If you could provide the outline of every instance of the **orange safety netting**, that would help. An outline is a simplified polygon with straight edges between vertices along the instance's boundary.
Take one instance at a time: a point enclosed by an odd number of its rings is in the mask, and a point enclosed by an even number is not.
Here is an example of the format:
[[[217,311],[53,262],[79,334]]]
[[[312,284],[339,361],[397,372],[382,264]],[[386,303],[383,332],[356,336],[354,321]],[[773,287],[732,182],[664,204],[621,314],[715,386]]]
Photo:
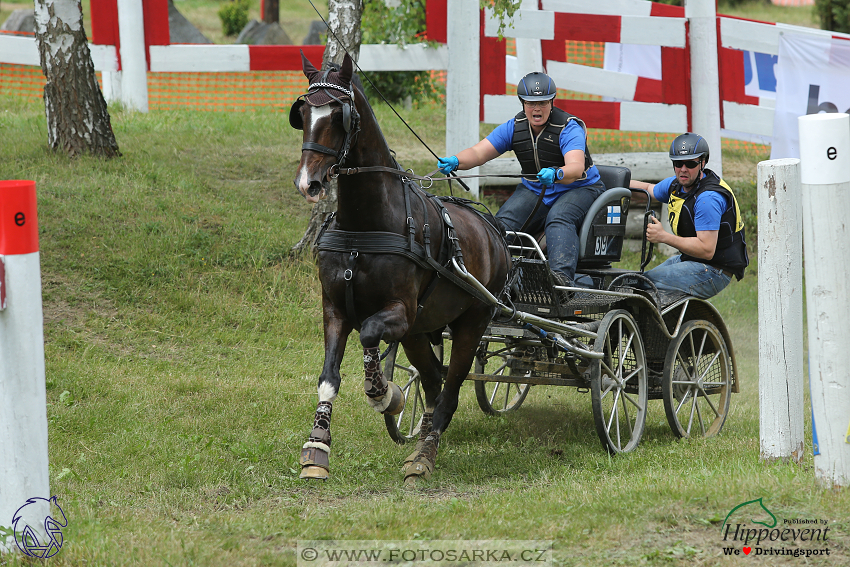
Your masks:
[[[249,111],[263,109],[287,111],[296,98],[305,92],[308,83],[303,73],[295,71],[254,71],[242,73],[148,73],[149,109],[154,110],[174,110],[187,109],[211,111]],[[588,135],[590,148],[599,146],[602,142],[621,145],[634,151],[666,151],[676,134],[590,129]],[[42,99],[45,79],[38,67],[0,63],[0,93],[35,99]],[[569,62],[597,67],[603,67],[604,43],[567,41],[566,55]],[[723,148],[759,155],[769,154],[769,146],[729,139],[723,139]],[[559,98],[590,100],[602,100],[599,96],[573,92],[559,89]],[[445,85],[446,71],[433,71],[434,78]],[[505,94],[514,94],[516,86],[505,84]],[[507,47],[508,53],[516,52],[510,40]]]

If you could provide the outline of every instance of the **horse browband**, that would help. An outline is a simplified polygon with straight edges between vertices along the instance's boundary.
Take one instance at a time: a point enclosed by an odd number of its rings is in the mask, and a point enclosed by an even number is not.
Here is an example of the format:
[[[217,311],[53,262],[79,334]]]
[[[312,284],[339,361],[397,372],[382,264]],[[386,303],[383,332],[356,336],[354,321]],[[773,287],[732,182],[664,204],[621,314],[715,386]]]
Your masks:
[[[354,97],[353,92],[344,88],[344,87],[331,83],[318,82],[309,85],[308,90],[308,95],[311,90],[322,88],[331,88],[342,92],[351,98],[353,102]]]

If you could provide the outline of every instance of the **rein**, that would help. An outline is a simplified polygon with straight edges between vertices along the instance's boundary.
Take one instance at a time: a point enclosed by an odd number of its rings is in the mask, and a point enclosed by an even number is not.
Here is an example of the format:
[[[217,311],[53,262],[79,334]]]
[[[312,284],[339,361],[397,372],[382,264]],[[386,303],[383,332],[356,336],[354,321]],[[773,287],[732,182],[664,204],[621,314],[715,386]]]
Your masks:
[[[452,181],[460,179],[475,178],[485,178],[489,177],[521,179],[536,180],[537,175],[507,174],[496,174],[456,175],[449,177],[433,177],[439,170],[438,168],[422,177],[411,172],[384,166],[370,166],[347,168],[340,167],[339,164],[335,164],[328,170],[328,176],[333,179],[337,178],[340,175],[354,175],[362,173],[368,173],[381,172],[394,174],[408,179],[433,182],[436,181]]]

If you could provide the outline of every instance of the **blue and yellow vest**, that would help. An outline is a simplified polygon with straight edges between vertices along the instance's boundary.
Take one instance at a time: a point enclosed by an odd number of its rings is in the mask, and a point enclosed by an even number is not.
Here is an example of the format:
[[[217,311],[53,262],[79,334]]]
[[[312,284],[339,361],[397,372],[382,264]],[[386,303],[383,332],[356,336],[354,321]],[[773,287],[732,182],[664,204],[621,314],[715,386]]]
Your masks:
[[[671,184],[668,200],[668,214],[671,227],[675,235],[683,237],[696,237],[694,206],[698,195],[706,191],[716,191],[724,196],[727,204],[726,210],[722,213],[715,253],[710,261],[683,254],[681,259],[704,263],[733,273],[739,281],[743,277],[745,269],[749,263],[746,246],[744,226],[737,201],[730,187],[711,170],[704,169],[705,176],[700,180],[695,189],[685,192],[677,180]]]

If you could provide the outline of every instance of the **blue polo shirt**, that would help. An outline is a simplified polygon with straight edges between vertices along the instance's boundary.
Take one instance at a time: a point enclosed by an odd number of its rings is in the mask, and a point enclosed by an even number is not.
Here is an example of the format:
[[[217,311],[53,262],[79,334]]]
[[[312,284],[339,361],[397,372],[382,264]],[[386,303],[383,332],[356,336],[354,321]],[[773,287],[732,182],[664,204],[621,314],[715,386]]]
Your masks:
[[[715,191],[705,191],[696,197],[694,208],[695,219],[694,217],[695,230],[700,231],[717,231],[720,227],[721,216],[727,207],[726,199],[722,194]],[[658,201],[667,203],[669,199],[671,184],[678,179],[674,176],[665,179],[656,184],[653,190],[653,194]]]
[[[596,166],[591,166],[586,173],[586,177],[567,185],[559,183],[547,188],[542,202],[548,207],[565,192],[575,188],[595,184],[601,179]],[[579,123],[571,119],[561,132],[559,142],[562,155],[572,150],[580,150],[584,153],[586,146],[586,140],[584,131]],[[514,133],[514,118],[495,128],[486,138],[492,144],[499,154],[512,150],[512,141]],[[522,179],[522,184],[536,194],[540,194],[542,186],[539,182]]]

